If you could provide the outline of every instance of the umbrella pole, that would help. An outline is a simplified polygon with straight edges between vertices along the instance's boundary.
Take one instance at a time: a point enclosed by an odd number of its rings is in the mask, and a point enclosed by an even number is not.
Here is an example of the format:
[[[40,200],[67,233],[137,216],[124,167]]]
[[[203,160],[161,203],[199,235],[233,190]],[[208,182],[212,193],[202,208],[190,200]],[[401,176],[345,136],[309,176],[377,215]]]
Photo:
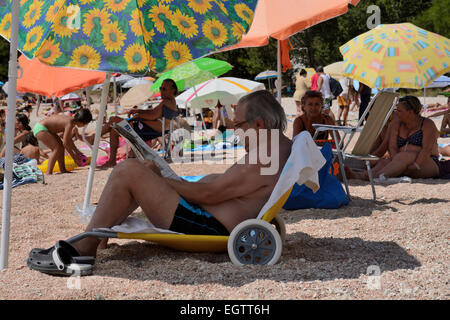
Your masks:
[[[87,104],[87,108],[90,109],[90,87],[86,87],[86,94]]]
[[[277,40],[277,82],[275,85],[275,86],[277,90],[277,99],[280,104],[281,104],[281,89],[282,85],[281,81],[281,40]]]
[[[14,143],[15,123],[17,84],[17,57],[18,35],[19,7],[19,1],[13,1],[12,4],[11,36],[10,51],[10,55],[8,77],[8,101],[6,121],[6,146],[4,180],[3,184],[4,188],[2,207],[2,229],[1,238],[0,261],[0,271],[8,267],[9,244],[10,238],[10,218],[11,206],[12,184],[13,150]]]
[[[207,130],[203,115],[202,109],[201,108],[200,113],[202,121],[202,124],[206,134]],[[196,99],[197,98],[198,98],[197,90],[196,89],[194,85],[193,87]]]
[[[89,173],[87,182],[86,187],[85,195],[82,210],[82,214],[87,215],[89,211],[87,210],[90,203],[91,192],[93,183],[94,174],[96,166],[96,162],[98,153],[101,134],[107,101],[111,74],[108,72],[105,77],[105,79],[102,90],[101,99],[97,121],[96,130],[90,165]]]
[[[207,130],[203,115],[202,108],[200,111],[200,115],[202,120],[202,124],[206,134]]]
[[[113,94],[114,104],[115,112],[115,116],[118,116],[118,112],[117,95],[116,80],[116,76],[114,76],[113,83]]]

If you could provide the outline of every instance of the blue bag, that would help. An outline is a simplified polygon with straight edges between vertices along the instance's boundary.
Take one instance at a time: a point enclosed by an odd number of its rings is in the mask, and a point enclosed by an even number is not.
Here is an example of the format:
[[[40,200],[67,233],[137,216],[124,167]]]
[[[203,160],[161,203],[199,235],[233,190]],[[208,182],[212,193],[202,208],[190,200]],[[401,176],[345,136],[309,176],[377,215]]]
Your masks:
[[[349,203],[349,199],[344,190],[339,180],[329,172],[332,164],[333,155],[331,145],[327,143],[322,147],[321,151],[326,160],[325,164],[318,172],[320,188],[315,194],[312,190],[304,185],[295,184],[293,189],[288,199],[284,205],[283,208],[287,210],[293,210],[311,208],[333,209],[338,208]]]

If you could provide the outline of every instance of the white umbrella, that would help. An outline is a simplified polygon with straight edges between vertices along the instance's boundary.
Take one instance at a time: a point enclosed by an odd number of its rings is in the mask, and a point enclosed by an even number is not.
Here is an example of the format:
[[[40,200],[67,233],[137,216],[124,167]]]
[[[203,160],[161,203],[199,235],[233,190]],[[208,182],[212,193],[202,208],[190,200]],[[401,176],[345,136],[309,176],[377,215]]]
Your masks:
[[[332,77],[337,78],[343,78],[343,74],[342,76],[344,69],[343,70],[344,62],[345,61],[339,61],[328,65],[324,67],[324,73],[328,74]]]
[[[250,80],[231,77],[225,77],[221,78],[217,78],[206,81],[198,85],[194,88],[190,88],[180,95],[175,98],[178,105],[183,105],[195,108],[215,107],[219,100],[222,105],[227,105],[236,104],[240,98],[252,92],[265,89],[264,84]]]
[[[428,86],[425,88],[432,88],[441,87],[445,87],[450,85],[450,77],[444,76],[444,75],[437,78]]]
[[[153,93],[151,90],[151,84],[142,84],[132,88],[126,93],[123,96],[120,100],[120,105],[123,107],[127,107],[138,106],[143,103],[147,101],[148,99],[152,97]]]
[[[67,94],[61,97],[60,100],[65,101],[77,101],[81,100],[81,98],[78,94],[74,93],[71,93]]]
[[[101,91],[103,87],[103,84],[98,84],[93,86],[92,86],[90,90],[93,91]]]
[[[426,102],[426,89],[428,88],[432,88],[445,87],[450,85],[450,77],[449,77],[442,75],[434,80],[431,84],[426,87],[424,87],[424,105]]]
[[[143,84],[148,84],[152,85],[153,83],[153,82],[147,79],[143,78],[134,78],[136,79],[132,79],[126,82],[121,86],[124,88],[130,88]]]
[[[118,77],[113,77],[110,79],[114,81],[115,78],[116,83],[117,83],[121,84],[133,79],[135,79],[134,77],[129,75],[123,74]]]

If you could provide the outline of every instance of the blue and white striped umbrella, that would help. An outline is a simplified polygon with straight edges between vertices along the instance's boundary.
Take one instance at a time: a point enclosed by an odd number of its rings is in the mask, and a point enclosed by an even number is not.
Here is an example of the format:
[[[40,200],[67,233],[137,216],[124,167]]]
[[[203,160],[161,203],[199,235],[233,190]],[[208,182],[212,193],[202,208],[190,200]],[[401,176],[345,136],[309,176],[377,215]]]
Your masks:
[[[273,78],[277,78],[277,72],[275,71],[270,70],[266,70],[258,74],[255,78],[255,80],[263,80]]]

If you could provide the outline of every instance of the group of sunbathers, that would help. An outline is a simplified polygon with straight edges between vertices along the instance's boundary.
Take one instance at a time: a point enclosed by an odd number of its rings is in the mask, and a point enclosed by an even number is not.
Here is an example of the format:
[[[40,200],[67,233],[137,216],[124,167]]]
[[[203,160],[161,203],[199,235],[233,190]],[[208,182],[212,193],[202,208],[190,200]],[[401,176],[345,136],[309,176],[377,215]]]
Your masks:
[[[450,109],[442,110],[437,115],[444,115],[440,132],[431,119],[421,116],[422,105],[416,96],[405,96],[400,99],[389,121],[386,125],[372,148],[373,153],[382,159],[372,163],[372,171],[376,179],[381,175],[388,177],[408,176],[412,178],[437,178],[440,174],[440,156],[450,156],[450,146],[446,145],[439,147],[437,142],[440,134],[450,133]],[[323,111],[324,100],[321,93],[317,91],[307,91],[301,101],[302,114],[294,119],[293,130],[294,136],[305,130],[314,135],[315,131],[313,124],[337,125],[331,116]],[[346,172],[349,178],[369,180],[368,171],[356,172],[346,165]],[[321,131],[317,136],[318,145],[333,138],[329,131]],[[447,105],[450,107],[450,98]]]
[[[246,152],[243,161],[239,161],[222,174],[208,175],[197,182],[179,181],[163,177],[158,166],[154,162],[129,159],[115,166],[102,193],[95,211],[86,229],[109,228],[121,223],[140,206],[155,227],[183,233],[208,235],[228,235],[236,225],[245,220],[255,218],[273,190],[291,150],[292,141],[284,135],[286,120],[284,109],[269,92],[264,90],[252,93],[240,99],[236,107],[233,118],[233,127],[245,132],[254,130],[258,138],[262,129],[278,130],[276,143],[272,142],[269,130],[265,142],[269,154],[278,153],[279,168],[275,174],[261,175],[261,169],[269,165],[262,160],[260,154],[249,156],[252,150],[247,139],[243,140]],[[406,96],[400,99],[390,120],[373,149],[382,158],[372,165],[375,178],[382,174],[391,177],[406,175],[415,178],[433,178],[439,175],[439,152],[437,141],[439,133],[433,121],[421,116],[422,105],[415,96]],[[19,133],[30,132],[50,149],[49,169],[58,161],[64,173],[64,148],[68,151],[77,163],[81,154],[75,146],[72,139],[74,128],[86,126],[92,119],[89,109],[80,109],[74,116],[56,115],[43,119],[31,130],[26,121],[17,125]],[[95,237],[88,237],[71,244],[59,242],[56,246],[48,249],[33,249],[28,258],[28,266],[32,269],[52,274],[61,274],[57,266],[53,265],[55,250],[66,255],[67,261],[89,260],[92,265],[94,259],[83,259],[95,256],[101,240]],[[162,126],[159,120],[163,115],[178,112],[174,98],[177,92],[176,84],[170,80],[165,80],[161,87],[162,102],[154,109],[146,111],[134,109],[128,115],[133,128],[146,140],[152,139],[156,133],[161,134]],[[304,130],[314,135],[313,123],[335,124],[331,117],[323,113],[324,99],[319,91],[307,91],[302,100],[303,114],[294,120],[293,137]],[[113,117],[104,125],[102,133],[110,132],[111,148],[115,145],[112,124],[123,119]],[[358,172],[348,169],[349,178],[369,179],[366,172]],[[326,140],[330,134],[326,132],[319,137]],[[111,151],[110,160],[116,160]],[[263,143],[256,139],[258,144]]]

